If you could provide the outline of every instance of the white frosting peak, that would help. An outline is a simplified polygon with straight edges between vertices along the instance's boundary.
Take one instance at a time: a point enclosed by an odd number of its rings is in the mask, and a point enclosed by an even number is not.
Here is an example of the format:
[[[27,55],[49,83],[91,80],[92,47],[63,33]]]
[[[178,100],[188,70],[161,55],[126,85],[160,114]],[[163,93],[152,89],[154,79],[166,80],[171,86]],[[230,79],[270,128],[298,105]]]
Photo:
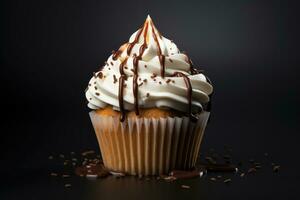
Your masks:
[[[170,108],[184,112],[188,112],[189,106],[189,99],[187,95],[188,88],[187,83],[184,77],[173,76],[175,72],[187,76],[191,86],[191,108],[193,113],[201,111],[202,107],[210,101],[209,95],[212,93],[213,89],[205,76],[201,73],[195,73],[191,66],[191,62],[187,56],[179,51],[175,43],[161,35],[154,25],[149,15],[148,15],[143,27],[131,35],[129,42],[124,44],[114,53],[109,57],[103,69],[94,74],[89,83],[86,93],[86,97],[88,101],[88,106],[92,109],[96,109],[111,105],[115,110],[120,110],[119,94],[120,80],[122,69],[125,77],[123,88],[123,100],[125,110],[135,110],[134,85],[137,84],[137,100],[139,108],[148,108],[152,107],[165,108]],[[120,70],[120,66],[124,67]]]

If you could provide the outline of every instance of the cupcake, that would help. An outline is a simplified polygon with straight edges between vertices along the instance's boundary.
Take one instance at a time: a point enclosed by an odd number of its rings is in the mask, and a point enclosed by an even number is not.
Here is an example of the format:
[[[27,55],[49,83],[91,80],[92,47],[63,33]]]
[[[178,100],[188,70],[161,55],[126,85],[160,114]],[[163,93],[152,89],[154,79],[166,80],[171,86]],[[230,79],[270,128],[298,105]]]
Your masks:
[[[194,67],[190,58],[184,53],[180,52],[174,42],[162,36],[155,26],[150,17],[148,16],[142,27],[130,36],[129,42],[122,45],[117,51],[113,51],[111,55],[100,70],[95,72],[89,83],[85,94],[88,101],[88,107],[92,109],[90,116],[99,144],[104,165],[110,170],[135,175],[153,175],[166,174],[171,170],[176,169],[187,170],[193,168],[195,165],[204,131],[210,114],[211,96],[213,89],[210,81],[202,72]]]

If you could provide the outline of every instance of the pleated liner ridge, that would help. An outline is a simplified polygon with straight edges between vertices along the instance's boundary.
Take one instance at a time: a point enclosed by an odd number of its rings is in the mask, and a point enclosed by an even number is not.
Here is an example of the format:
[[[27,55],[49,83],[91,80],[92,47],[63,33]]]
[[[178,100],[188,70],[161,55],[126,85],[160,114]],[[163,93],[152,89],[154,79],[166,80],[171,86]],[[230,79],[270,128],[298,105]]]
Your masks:
[[[104,164],[109,170],[123,172],[133,175],[153,175],[166,174],[173,169],[189,169],[194,167],[197,159],[201,142],[209,115],[209,112],[202,112],[197,122],[191,122],[188,117],[148,118],[127,118],[124,122],[120,122],[118,117],[104,116],[97,115],[93,110],[90,113],[91,120],[95,130],[98,142],[100,146],[101,153]]]

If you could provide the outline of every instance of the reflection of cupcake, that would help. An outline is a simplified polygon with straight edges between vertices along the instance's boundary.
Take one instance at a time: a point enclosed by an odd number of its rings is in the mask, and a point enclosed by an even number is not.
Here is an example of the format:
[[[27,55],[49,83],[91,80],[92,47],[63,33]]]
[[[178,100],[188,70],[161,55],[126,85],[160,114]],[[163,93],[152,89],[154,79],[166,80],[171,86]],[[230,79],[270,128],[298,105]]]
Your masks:
[[[97,137],[105,166],[112,171],[119,171],[131,174],[150,175],[164,174],[173,169],[189,169],[194,167],[205,127],[209,116],[210,102],[210,96],[212,89],[210,82],[204,75],[194,68],[191,61],[187,56],[179,51],[174,43],[160,35],[149,16],[143,26],[131,36],[128,43],[123,45],[109,57],[103,68],[92,77],[86,92],[86,97],[89,101],[88,106],[95,111],[89,112]]]

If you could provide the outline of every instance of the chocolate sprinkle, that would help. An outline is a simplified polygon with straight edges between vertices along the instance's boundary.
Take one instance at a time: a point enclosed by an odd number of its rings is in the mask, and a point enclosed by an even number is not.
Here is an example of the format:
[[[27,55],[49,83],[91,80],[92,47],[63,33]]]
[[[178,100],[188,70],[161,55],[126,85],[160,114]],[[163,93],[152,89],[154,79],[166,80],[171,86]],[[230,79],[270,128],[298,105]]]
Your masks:
[[[279,165],[275,165],[273,168],[273,172],[278,172],[280,168],[280,166]]]
[[[230,183],[231,181],[230,177],[229,179],[225,179],[224,182],[225,183]]]
[[[211,177],[210,180],[212,181],[216,181],[217,179],[213,177]]]
[[[97,92],[95,94],[98,96],[101,94]]]
[[[247,174],[253,173],[257,171],[256,168],[250,168],[247,173],[249,173]]]
[[[188,189],[192,188],[191,187],[187,185],[181,185],[181,188]]]
[[[113,75],[113,80],[114,78],[113,82],[114,84],[118,81],[115,75]]]
[[[96,75],[101,79],[103,78],[103,73],[101,71]]]

